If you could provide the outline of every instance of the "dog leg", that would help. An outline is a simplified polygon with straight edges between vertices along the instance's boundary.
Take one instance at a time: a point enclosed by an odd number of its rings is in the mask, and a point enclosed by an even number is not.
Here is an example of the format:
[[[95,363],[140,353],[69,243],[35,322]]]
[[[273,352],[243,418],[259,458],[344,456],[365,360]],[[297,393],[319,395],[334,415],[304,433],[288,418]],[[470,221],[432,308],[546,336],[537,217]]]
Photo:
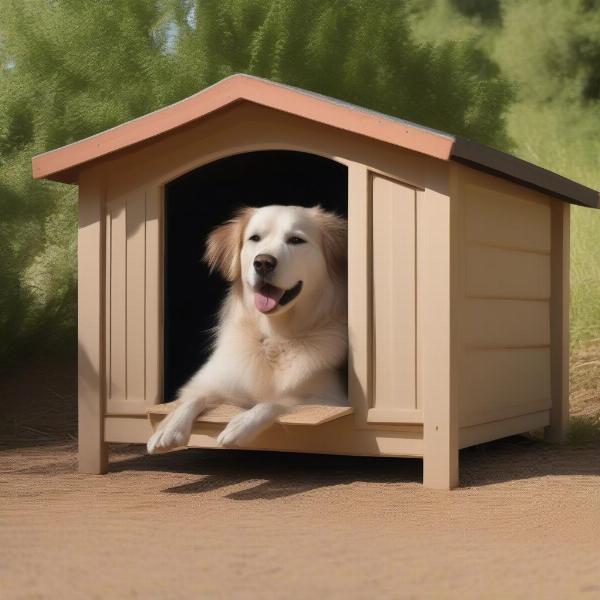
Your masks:
[[[217,442],[220,446],[230,447],[239,446],[249,442],[273,424],[279,416],[290,411],[290,408],[279,404],[265,402],[257,404],[252,408],[233,417],[226,427],[218,437]]]
[[[182,404],[162,421],[155,432],[150,438],[147,443],[147,450],[149,454],[155,454],[165,452],[174,448],[181,447],[186,445],[190,437],[193,424],[198,416],[207,408],[207,397],[201,396],[184,400]]]
[[[223,390],[230,392],[234,391],[226,388],[224,376],[218,369],[218,365],[212,358],[178,391],[177,400],[180,405],[161,422],[154,433],[147,442],[147,450],[149,454],[161,453],[176,448],[186,446],[189,440],[194,422],[199,415],[208,408],[215,406],[224,400]]]

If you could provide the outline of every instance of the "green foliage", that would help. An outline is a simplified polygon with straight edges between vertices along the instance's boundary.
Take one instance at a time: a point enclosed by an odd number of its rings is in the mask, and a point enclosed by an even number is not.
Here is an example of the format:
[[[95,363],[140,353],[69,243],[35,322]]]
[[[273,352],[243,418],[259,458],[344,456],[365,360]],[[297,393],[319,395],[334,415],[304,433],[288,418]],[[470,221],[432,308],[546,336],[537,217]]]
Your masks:
[[[516,141],[520,156],[600,190],[600,172],[597,167],[600,156],[600,10],[600,4],[594,0],[531,0],[526,3],[506,0],[503,12],[504,27],[497,37],[493,55],[502,67],[503,72],[518,84],[518,101],[508,115],[508,130]],[[571,264],[571,337],[574,344],[599,337],[600,326],[600,212],[576,208],[572,211]]]
[[[575,416],[570,419],[567,441],[572,446],[579,447],[592,444],[600,440],[600,417],[591,415],[589,416]]]
[[[17,358],[25,349],[54,350],[72,342],[75,322],[76,280],[76,213],[75,190],[70,187],[32,180],[30,161],[32,155],[85,137],[174,100],[168,86],[168,63],[162,49],[160,17],[164,9],[161,3],[119,1],[82,3],[76,0],[49,1],[45,0],[3,0],[0,26],[0,216],[0,363]]]
[[[496,62],[502,74],[515,84],[516,100],[509,108],[506,120],[508,136],[515,142],[514,152],[523,158],[600,190],[600,14],[599,0],[500,0],[498,19],[484,18],[492,3],[487,0],[469,0],[469,10],[463,0],[411,0],[413,31],[425,39],[469,40]],[[571,247],[571,335],[574,345],[600,336],[600,212],[575,207],[572,212]]]
[[[183,98],[234,72],[250,73],[305,88],[502,147],[509,147],[503,116],[512,96],[511,87],[477,44],[470,41],[425,42],[413,36],[404,4],[393,0],[232,0],[0,0],[0,217],[0,364],[33,347],[49,351],[73,340],[75,312],[76,204],[72,187],[30,180],[30,156],[78,140]],[[460,9],[472,15],[474,9],[463,0]]]
[[[53,350],[73,340],[76,293],[76,201],[73,187],[31,180],[30,156],[78,140],[183,98],[235,72],[250,73],[298,86],[514,151],[522,157],[594,187],[600,187],[600,1],[594,0],[387,0],[219,0],[0,0],[0,315],[0,364],[29,349]],[[598,336],[600,323],[600,213],[576,208],[572,216],[572,338],[575,343]]]
[[[181,89],[205,86],[235,72],[249,73],[342,99],[363,106],[504,147],[510,145],[504,130],[503,114],[511,98],[511,88],[494,66],[474,44],[448,41],[441,44],[417,42],[411,34],[404,5],[394,0],[381,0],[375,4],[366,0],[266,0],[247,2],[232,0],[202,0],[194,3],[197,26],[190,25],[188,15],[180,14],[177,23],[179,35],[174,49],[178,59],[174,84]]]

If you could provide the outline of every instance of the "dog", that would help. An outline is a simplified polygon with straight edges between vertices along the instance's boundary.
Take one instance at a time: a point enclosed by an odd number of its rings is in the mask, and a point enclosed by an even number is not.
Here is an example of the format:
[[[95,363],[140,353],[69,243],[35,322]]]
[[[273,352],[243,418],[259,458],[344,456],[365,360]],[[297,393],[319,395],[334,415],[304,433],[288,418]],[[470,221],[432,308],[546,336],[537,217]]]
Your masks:
[[[226,447],[244,446],[268,428],[281,416],[303,404],[348,405],[348,398],[340,373],[347,360],[347,222],[341,217],[316,206],[309,208],[297,206],[270,205],[261,208],[243,207],[231,219],[211,232],[208,238],[204,258],[212,272],[218,270],[230,284],[220,312],[211,354],[208,360],[177,393],[178,407],[162,421],[147,443],[147,450],[151,455],[187,445],[195,419],[204,411],[222,403],[234,404],[245,409],[233,417],[218,437],[217,444]]]

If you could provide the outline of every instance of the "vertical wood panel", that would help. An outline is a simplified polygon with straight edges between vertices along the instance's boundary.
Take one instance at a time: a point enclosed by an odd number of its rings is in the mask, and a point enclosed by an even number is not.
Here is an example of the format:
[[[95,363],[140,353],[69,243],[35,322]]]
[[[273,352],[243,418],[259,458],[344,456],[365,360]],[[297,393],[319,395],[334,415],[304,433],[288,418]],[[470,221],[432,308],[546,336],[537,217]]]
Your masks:
[[[112,284],[111,280],[112,248],[112,219],[110,202],[105,201],[105,290],[104,294],[105,310],[105,378],[106,400],[108,405],[111,400],[111,324],[112,320],[111,303],[111,288]]]
[[[416,193],[415,189],[379,176],[373,176],[372,181],[372,276],[373,298],[372,343],[373,353],[372,360],[374,377],[372,406],[377,409],[416,409],[415,354],[415,231]]]
[[[126,374],[127,362],[127,326],[126,322],[127,308],[127,300],[126,296],[127,288],[127,241],[126,218],[126,197],[117,195],[111,195],[110,200],[111,224],[111,261],[110,270],[111,276],[110,299],[111,312],[110,333],[110,403],[124,401],[127,396]]]
[[[453,167],[450,171],[453,198],[430,189],[418,194],[417,245],[417,390],[424,413],[424,485],[435,488],[448,489],[458,486],[458,420],[457,398],[454,390],[455,380],[451,373],[451,367],[454,363],[451,312],[451,294],[456,284],[457,263],[456,244],[457,226],[456,173]]]
[[[368,173],[365,166],[357,163],[348,163],[349,184],[348,193],[348,328],[349,344],[348,377],[349,400],[355,411],[357,420],[364,421],[371,394],[371,373],[370,360],[371,348],[370,329],[371,307],[371,291],[369,271],[371,258],[370,253],[370,231],[371,227],[369,209]]]
[[[160,187],[140,187],[122,191],[117,186],[110,195],[110,213],[107,217],[110,245],[106,252],[107,260],[107,316],[110,321],[107,325],[107,339],[111,341],[107,353],[107,362],[110,366],[110,373],[107,377],[109,394],[107,404],[109,414],[144,414],[146,405],[160,403],[162,374],[162,307],[161,272],[162,267],[160,193]]]
[[[143,402],[145,398],[145,323],[146,317],[145,313],[146,271],[146,217],[145,194],[143,188],[139,188],[127,196],[126,218],[127,244],[126,258],[127,262],[126,308],[126,333],[127,337],[126,350],[127,369],[126,374],[127,391],[126,396],[128,402]]]
[[[105,223],[103,190],[100,177],[91,173],[83,172],[79,180],[78,282],[78,424],[79,470],[85,473],[104,473],[107,469],[107,447],[104,440],[105,355],[104,338],[105,246]]]
[[[162,378],[161,374],[162,366],[162,325],[163,321],[162,308],[162,290],[161,283],[162,257],[161,210],[162,212],[161,188],[156,186],[148,188],[146,195],[146,337],[146,403],[155,404],[162,402]]]
[[[556,200],[552,200],[552,251],[551,255],[552,265],[551,296],[551,391],[552,403],[550,419],[550,426],[545,435],[550,441],[559,442],[565,441],[568,428],[569,416],[569,299],[570,277],[569,259],[570,253],[570,208],[569,204]]]

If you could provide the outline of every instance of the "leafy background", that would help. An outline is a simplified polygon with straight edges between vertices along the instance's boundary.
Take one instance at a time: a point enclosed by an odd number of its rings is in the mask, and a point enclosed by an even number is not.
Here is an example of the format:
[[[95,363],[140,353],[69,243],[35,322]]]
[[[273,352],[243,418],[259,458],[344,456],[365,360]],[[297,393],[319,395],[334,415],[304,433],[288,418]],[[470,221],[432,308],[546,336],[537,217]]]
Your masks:
[[[31,156],[83,138],[186,97],[234,72],[250,73],[309,89],[477,140],[512,153],[596,188],[600,187],[600,0],[175,0],[0,0],[0,363],[8,366],[26,355],[71,351],[75,345],[76,287],[76,188],[31,179]],[[575,208],[572,214],[572,344],[584,347],[600,335],[600,211]]]

